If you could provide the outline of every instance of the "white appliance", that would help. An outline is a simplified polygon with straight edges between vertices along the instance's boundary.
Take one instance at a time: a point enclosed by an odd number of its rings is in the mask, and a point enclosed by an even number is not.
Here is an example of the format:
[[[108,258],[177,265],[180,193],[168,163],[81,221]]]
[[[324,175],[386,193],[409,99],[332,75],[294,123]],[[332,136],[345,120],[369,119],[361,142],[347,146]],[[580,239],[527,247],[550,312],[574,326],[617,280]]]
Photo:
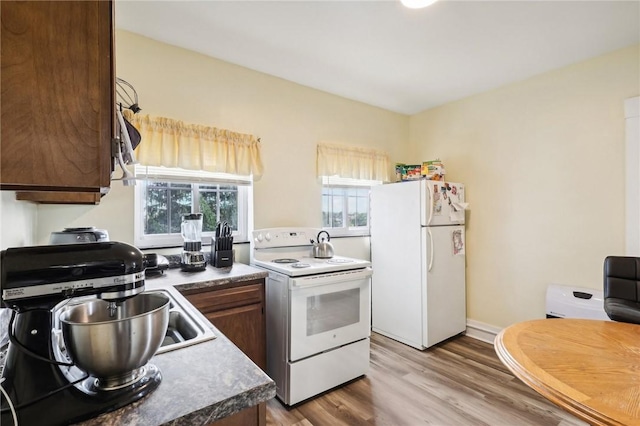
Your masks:
[[[375,272],[372,279],[372,329],[376,332],[419,349],[424,349],[464,331],[466,326],[465,252],[464,213],[466,206],[464,196],[464,185],[450,182],[422,180],[374,186],[371,191],[371,260]]]
[[[593,319],[611,321],[604,309],[604,300],[603,291],[593,289],[555,284],[549,284],[546,294],[546,318],[574,318]]]
[[[370,306],[370,293],[372,269],[369,261],[337,256],[327,259],[312,258],[312,241],[318,233],[318,228],[271,228],[254,231],[250,255],[251,265],[267,270],[269,274],[266,284],[267,374],[276,382],[278,398],[287,405],[293,405],[363,375],[368,371],[369,363],[371,311]]]

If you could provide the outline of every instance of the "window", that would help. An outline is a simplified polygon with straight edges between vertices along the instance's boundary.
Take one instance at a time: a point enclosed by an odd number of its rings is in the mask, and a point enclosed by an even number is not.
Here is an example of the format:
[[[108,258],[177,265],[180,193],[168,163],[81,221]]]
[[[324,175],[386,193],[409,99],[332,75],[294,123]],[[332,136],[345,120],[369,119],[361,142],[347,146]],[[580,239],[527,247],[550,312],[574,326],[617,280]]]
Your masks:
[[[346,236],[355,236],[368,235],[370,218],[369,207],[370,187],[389,180],[389,159],[387,153],[371,148],[332,144],[323,142],[317,144],[317,176],[322,179],[323,188],[322,193],[322,205],[323,227],[326,231],[331,230],[331,235]]]
[[[181,221],[184,214],[199,212],[203,214],[203,243],[208,244],[215,231],[216,222],[226,221],[233,230],[234,242],[247,241],[248,227],[248,204],[251,187],[247,184],[247,178],[230,175],[196,172],[179,169],[156,168],[136,166],[136,177],[145,177],[136,184],[135,241],[136,246],[147,248],[153,247],[181,246],[183,242],[181,234]]]
[[[331,230],[331,236],[357,236],[369,234],[369,198],[371,186],[379,184],[382,182],[332,177],[323,177],[322,202],[323,229]]]

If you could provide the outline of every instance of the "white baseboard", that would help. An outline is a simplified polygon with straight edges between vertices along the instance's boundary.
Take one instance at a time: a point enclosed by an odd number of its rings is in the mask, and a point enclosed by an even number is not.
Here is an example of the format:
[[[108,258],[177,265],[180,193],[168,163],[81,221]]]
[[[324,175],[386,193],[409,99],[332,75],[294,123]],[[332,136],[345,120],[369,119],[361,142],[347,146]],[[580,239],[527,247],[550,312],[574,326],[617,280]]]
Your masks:
[[[466,333],[467,336],[492,344],[494,343],[495,338],[502,328],[494,326],[477,321],[468,319],[470,320],[467,320]]]

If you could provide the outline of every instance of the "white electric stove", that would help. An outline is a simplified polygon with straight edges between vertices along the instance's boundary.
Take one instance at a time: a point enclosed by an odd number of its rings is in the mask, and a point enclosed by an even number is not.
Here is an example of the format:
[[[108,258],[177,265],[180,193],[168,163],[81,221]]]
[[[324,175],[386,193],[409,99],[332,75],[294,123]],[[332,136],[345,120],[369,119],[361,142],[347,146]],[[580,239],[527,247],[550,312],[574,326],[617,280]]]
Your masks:
[[[372,270],[369,261],[339,256],[323,259],[311,257],[313,242],[320,230],[313,228],[271,228],[254,231],[250,257],[252,265],[267,270],[269,274],[266,283],[267,351],[267,373],[276,382],[278,398],[287,405],[293,405],[365,374],[369,365],[369,342],[371,318],[370,305],[370,290]]]

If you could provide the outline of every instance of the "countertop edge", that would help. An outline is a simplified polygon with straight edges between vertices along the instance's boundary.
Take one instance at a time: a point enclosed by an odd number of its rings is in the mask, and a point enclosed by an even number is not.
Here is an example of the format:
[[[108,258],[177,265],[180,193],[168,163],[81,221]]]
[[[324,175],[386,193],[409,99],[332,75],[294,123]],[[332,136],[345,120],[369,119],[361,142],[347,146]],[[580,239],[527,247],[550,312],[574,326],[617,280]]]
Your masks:
[[[166,270],[161,274],[145,278],[149,288],[156,286],[172,286],[180,291],[188,291],[235,284],[240,284],[261,279],[268,277],[268,272],[255,267],[240,263],[234,263],[231,267],[221,268],[214,268],[208,265],[203,271],[191,272],[186,272],[176,268]]]
[[[190,426],[196,424],[201,424],[205,425],[220,420],[267,401],[275,397],[276,393],[275,384],[271,383],[258,386],[242,395],[229,398],[218,403],[193,412],[163,424],[163,426]],[[241,397],[245,398],[239,404],[238,401]],[[247,399],[246,393],[251,393]]]
[[[181,349],[156,355],[151,361],[159,364],[180,358],[187,358],[181,362],[183,366],[190,363],[189,357],[202,358],[202,352],[213,346],[218,346],[218,356],[223,355],[227,364],[233,359],[246,368],[237,376],[240,381],[251,380],[255,385],[236,394],[217,401],[184,414],[174,413],[179,416],[167,421],[158,419],[157,425],[182,426],[212,423],[269,400],[276,396],[275,382],[270,378],[244,354],[191,304],[187,301],[194,312],[206,321],[217,337],[212,341],[200,343]],[[161,275],[147,278],[144,291],[160,290],[164,287],[172,287],[179,291],[209,288],[225,285],[247,283],[267,277],[267,272],[245,264],[234,263],[233,267],[223,268],[215,268],[208,266],[206,270],[197,272],[186,272],[171,268]],[[105,413],[93,419],[83,422],[82,426],[117,424],[121,421],[127,421],[131,424],[148,424],[149,418],[144,419],[146,410],[138,411],[146,399],[153,398],[156,391],[140,401],[110,413]],[[220,383],[224,383],[224,374],[218,371]],[[197,386],[193,387],[192,392],[198,392]],[[230,387],[242,386],[236,383]],[[157,399],[153,405],[158,405]]]

